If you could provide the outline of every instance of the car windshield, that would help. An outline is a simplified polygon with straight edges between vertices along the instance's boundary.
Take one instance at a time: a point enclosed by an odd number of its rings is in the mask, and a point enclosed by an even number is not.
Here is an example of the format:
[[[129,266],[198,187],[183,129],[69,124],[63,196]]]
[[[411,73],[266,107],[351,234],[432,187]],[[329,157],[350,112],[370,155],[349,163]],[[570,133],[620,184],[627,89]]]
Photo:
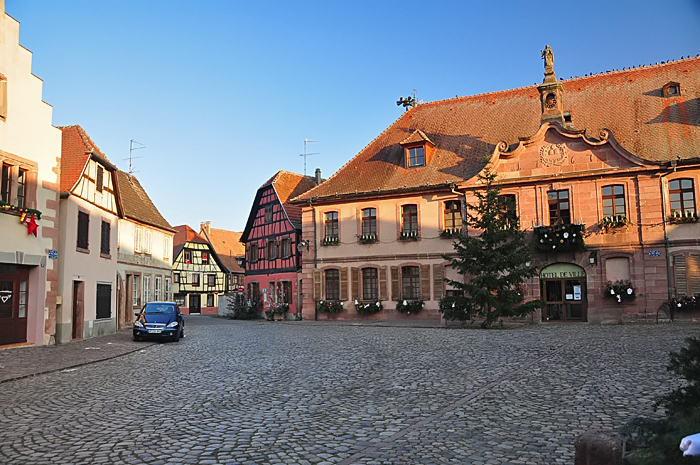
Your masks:
[[[175,314],[176,312],[174,304],[162,303],[163,304],[154,303],[150,303],[146,305],[144,313],[149,314]]]

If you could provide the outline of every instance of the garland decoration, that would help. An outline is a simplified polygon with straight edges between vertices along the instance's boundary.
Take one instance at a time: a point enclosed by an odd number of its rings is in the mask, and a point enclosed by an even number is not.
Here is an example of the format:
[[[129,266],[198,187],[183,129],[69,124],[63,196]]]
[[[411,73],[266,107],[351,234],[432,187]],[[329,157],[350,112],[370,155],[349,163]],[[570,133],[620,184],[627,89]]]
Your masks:
[[[550,226],[537,226],[533,228],[534,236],[533,246],[537,251],[544,252],[583,251],[586,249],[583,235],[585,231],[585,224],[562,224],[558,223]]]
[[[0,200],[0,210],[11,211],[21,213],[31,214],[35,215],[36,219],[39,220],[41,219],[42,212],[38,210],[29,208],[19,207],[6,202]]]
[[[366,315],[374,314],[384,309],[382,305],[381,302],[363,304],[355,300],[355,307],[357,312],[361,314]]]
[[[607,282],[604,292],[604,299],[615,299],[618,303],[635,301],[636,297],[636,293],[633,284],[628,280],[619,280],[614,282],[610,281]]]
[[[416,314],[420,312],[424,307],[424,301],[420,300],[410,300],[412,301],[403,300],[403,302],[397,302],[396,306],[396,310],[401,313],[404,313],[409,315],[412,313]]]
[[[343,311],[343,303],[338,301],[319,301],[316,306],[316,310],[320,313],[328,313],[335,314],[339,313]]]
[[[673,310],[696,310],[700,309],[700,295],[686,295],[673,298],[669,301],[669,305],[673,307]]]

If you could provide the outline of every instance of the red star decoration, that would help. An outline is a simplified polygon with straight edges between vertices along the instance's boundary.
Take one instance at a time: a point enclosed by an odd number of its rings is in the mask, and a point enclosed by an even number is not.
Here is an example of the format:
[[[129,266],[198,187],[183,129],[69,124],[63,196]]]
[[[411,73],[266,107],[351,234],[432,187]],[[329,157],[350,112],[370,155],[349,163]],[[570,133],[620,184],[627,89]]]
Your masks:
[[[38,224],[36,223],[35,218],[33,213],[30,220],[26,222],[26,223],[28,227],[28,235],[33,234],[36,238],[37,236]]]

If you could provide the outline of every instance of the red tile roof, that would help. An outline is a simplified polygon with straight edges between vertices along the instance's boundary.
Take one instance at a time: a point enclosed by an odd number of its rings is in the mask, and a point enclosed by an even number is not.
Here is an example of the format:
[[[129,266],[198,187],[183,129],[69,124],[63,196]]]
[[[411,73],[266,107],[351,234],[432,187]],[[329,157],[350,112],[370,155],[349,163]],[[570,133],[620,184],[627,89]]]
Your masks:
[[[177,258],[181,250],[183,249],[186,242],[192,242],[209,244],[207,240],[198,234],[191,228],[187,225],[180,225],[173,228],[176,232],[176,233],[173,239],[173,259]]]
[[[60,192],[70,192],[78,181],[91,155],[91,151],[108,162],[107,157],[103,154],[86,133],[79,125],[58,127],[62,132],[62,152],[61,161]]]
[[[127,218],[169,231],[175,231],[160,213],[151,200],[135,176],[131,175],[120,170],[117,170],[117,184],[123,209],[123,215]]]
[[[422,104],[405,112],[388,128],[325,182],[294,199],[295,204],[310,198],[329,198],[392,191],[410,190],[462,181],[477,174],[500,140],[510,145],[517,143],[519,138],[533,135],[540,126],[541,109],[537,85],[501,91]],[[700,58],[690,58],[668,63],[560,81],[564,85],[563,110],[572,112],[574,129],[585,129],[590,137],[596,137],[602,129],[608,129],[623,147],[642,159],[660,163],[676,159],[696,158],[700,156]],[[422,131],[437,147],[428,167],[404,169],[402,141],[411,140],[416,129]],[[670,81],[681,83],[681,96],[668,98],[662,97],[662,87]]]
[[[301,206],[290,204],[290,200],[306,192],[316,186],[315,178],[298,174],[282,170],[278,172],[261,186],[261,189],[271,184],[274,188],[280,202],[283,206],[289,219],[295,227],[301,228]]]
[[[200,229],[200,236],[208,238],[210,243],[213,247],[222,262],[227,269],[232,272],[244,272],[244,269],[238,264],[237,257],[245,256],[245,246],[240,240],[242,233],[220,229],[210,228],[209,233],[204,229]]]

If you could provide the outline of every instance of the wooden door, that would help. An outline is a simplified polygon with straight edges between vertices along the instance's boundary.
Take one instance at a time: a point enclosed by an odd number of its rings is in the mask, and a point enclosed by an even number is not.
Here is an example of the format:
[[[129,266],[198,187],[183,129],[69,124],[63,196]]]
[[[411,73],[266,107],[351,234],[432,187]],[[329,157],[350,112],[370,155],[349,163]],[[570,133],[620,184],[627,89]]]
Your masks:
[[[83,334],[84,314],[84,282],[80,281],[73,281],[73,288],[72,311],[72,339],[82,339]]]
[[[4,271],[8,274],[0,274],[0,345],[26,342],[28,301],[28,271],[15,267],[8,267]]]
[[[197,314],[201,313],[201,304],[200,295],[198,294],[190,294],[189,297],[189,313],[192,314]]]

